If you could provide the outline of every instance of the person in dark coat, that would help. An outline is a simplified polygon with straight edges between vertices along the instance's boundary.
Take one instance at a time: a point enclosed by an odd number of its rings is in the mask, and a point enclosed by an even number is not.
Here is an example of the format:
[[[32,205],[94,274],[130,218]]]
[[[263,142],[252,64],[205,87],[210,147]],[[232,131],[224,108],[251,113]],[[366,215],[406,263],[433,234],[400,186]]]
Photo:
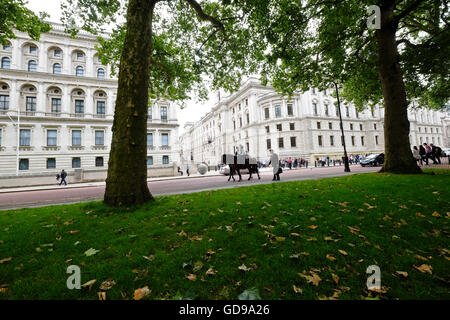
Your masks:
[[[428,164],[428,158],[426,156],[426,151],[423,145],[420,145],[419,148],[419,153],[421,157],[421,164],[424,160],[427,166]]]
[[[65,186],[66,185],[67,185],[66,179],[67,175],[67,173],[64,169],[61,171],[60,178],[61,176],[61,181],[59,185],[61,186],[64,181]]]

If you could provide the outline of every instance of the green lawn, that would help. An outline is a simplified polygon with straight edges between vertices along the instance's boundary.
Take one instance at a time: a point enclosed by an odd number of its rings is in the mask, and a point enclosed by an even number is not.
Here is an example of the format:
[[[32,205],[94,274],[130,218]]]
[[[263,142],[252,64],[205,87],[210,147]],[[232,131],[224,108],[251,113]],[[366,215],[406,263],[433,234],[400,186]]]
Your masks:
[[[158,197],[154,203],[135,209],[114,210],[99,203],[94,203],[0,212],[0,299],[98,299],[99,286],[109,278],[116,284],[106,292],[106,299],[132,299],[135,289],[148,286],[152,292],[145,299],[235,299],[246,289],[257,288],[262,299],[363,299],[367,298],[394,299],[450,299],[450,245],[448,224],[450,217],[449,193],[450,171],[435,171],[436,175],[408,175],[366,174],[312,181],[290,182],[185,195]],[[83,283],[97,279],[90,289],[68,290],[66,286],[68,265],[80,265]],[[377,264],[381,269],[382,290],[378,293],[366,289],[366,267]],[[84,253],[91,248],[100,251],[89,257]]]

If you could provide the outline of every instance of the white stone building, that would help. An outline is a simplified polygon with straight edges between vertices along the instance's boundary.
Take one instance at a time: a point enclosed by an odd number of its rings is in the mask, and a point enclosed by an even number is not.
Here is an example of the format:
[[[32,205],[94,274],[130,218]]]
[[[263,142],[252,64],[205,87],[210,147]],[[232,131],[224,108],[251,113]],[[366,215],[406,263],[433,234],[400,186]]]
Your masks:
[[[247,153],[261,161],[269,160],[268,149],[272,148],[279,154],[281,159],[300,158],[313,162],[318,158],[328,157],[332,160],[343,159],[343,150],[338,111],[335,105],[336,99],[332,97],[333,89],[320,92],[313,89],[302,94],[297,94],[288,101],[275,92],[272,88],[262,86],[258,80],[250,78],[239,91],[220,101],[198,123],[186,123],[185,132],[180,138],[181,162],[197,164],[203,162],[213,166],[221,163],[221,155],[227,153]],[[377,153],[384,151],[384,111],[380,108],[358,112],[354,106],[342,104],[341,109],[347,149],[349,155]],[[444,145],[444,127],[443,123],[444,113],[423,109],[409,112],[411,127],[410,139],[413,146],[425,142]]]
[[[106,176],[112,133],[112,127],[118,82],[116,78],[112,77],[110,67],[102,65],[95,48],[97,42],[95,37],[86,33],[81,33],[74,39],[65,34],[62,26],[53,23],[53,29],[48,33],[42,34],[39,42],[31,40],[27,34],[20,32],[16,33],[17,38],[8,41],[8,45],[0,47],[0,188],[8,176],[15,176],[17,165],[19,176],[34,176],[50,175],[54,178],[55,173],[64,168],[71,176],[75,169],[83,169],[81,180],[103,180]],[[152,105],[148,122],[148,154],[149,176],[172,175],[179,158],[177,105],[162,101]],[[20,128],[18,133],[17,122]]]

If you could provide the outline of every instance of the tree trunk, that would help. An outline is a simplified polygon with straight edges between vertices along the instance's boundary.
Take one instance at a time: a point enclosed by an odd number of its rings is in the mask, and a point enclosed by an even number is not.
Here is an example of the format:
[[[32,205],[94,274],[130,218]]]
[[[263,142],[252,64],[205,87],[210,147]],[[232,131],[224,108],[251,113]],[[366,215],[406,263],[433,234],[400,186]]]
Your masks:
[[[149,71],[152,46],[152,17],[156,1],[146,0],[130,0],[128,5],[127,22],[127,32],[122,53],[119,74],[119,82],[112,133],[113,132],[104,202],[108,205],[117,207],[138,205],[154,200],[147,185],[147,145],[146,141],[147,133]]]
[[[396,33],[398,25],[394,18],[395,0],[383,0],[381,8],[381,29],[377,30],[376,34],[378,49],[378,68],[383,91],[385,112],[384,125],[385,147],[385,161],[381,172],[386,172],[403,174],[414,173],[421,173],[421,170],[414,158],[411,151],[409,135],[410,131],[410,124],[408,118],[408,106],[402,72],[399,62],[399,55],[396,42]]]

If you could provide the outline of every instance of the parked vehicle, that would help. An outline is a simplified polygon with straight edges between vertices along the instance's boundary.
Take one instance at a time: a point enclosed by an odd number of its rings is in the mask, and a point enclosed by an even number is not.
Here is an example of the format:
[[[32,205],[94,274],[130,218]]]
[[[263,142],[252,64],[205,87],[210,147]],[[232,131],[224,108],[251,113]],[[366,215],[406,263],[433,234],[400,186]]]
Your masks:
[[[442,148],[441,156],[450,156],[450,148]]]
[[[360,163],[362,167],[369,166],[378,166],[383,164],[384,162],[384,153],[379,153],[381,154],[372,154],[364,158],[360,161]]]

